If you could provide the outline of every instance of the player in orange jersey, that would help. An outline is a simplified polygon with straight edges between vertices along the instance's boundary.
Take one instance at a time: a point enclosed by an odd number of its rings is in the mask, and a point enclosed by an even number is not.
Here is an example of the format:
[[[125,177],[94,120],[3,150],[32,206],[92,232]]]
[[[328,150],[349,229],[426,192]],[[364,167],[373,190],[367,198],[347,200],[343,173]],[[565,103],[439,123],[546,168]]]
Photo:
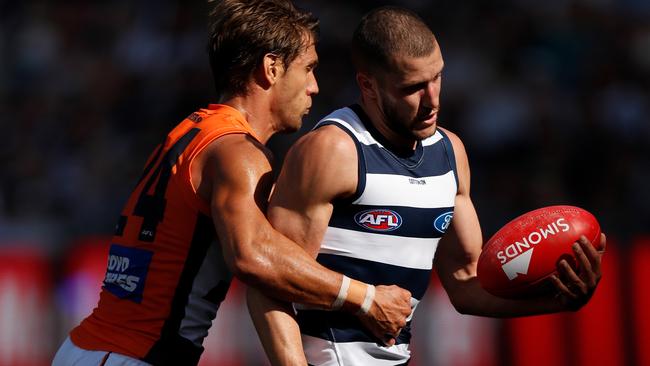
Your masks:
[[[197,365],[202,351],[202,342],[234,275],[268,296],[321,308],[338,309],[357,314],[373,334],[391,343],[404,325],[410,310],[410,293],[396,286],[370,286],[327,269],[319,264],[299,246],[273,229],[265,217],[268,196],[272,186],[271,156],[264,143],[276,132],[297,131],[310,108],[312,96],[319,91],[313,71],[318,61],[315,47],[318,22],[311,14],[299,11],[287,0],[221,0],[212,9],[209,55],[221,103],[193,113],[172,130],[151,155],[140,179],[122,212],[110,247],[106,275],[98,306],[79,326],[73,329],[55,357],[52,365]],[[305,364],[304,354],[292,359],[280,359],[271,354],[273,363]]]

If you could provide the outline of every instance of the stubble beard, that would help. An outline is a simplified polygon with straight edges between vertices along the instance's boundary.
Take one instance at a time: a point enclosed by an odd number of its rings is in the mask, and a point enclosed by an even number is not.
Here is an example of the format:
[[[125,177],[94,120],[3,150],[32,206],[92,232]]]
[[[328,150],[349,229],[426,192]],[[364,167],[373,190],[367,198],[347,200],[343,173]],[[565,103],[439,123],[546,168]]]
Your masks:
[[[417,140],[421,140],[421,138],[414,134],[407,126],[408,121],[405,121],[400,117],[398,112],[382,98],[380,103],[387,125],[390,129],[403,138]]]

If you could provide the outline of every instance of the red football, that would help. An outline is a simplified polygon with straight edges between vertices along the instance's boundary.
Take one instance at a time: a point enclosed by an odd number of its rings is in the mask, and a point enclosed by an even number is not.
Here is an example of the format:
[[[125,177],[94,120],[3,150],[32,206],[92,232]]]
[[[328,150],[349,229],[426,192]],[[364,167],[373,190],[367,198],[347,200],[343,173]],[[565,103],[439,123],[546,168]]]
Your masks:
[[[585,210],[574,206],[550,206],[531,211],[512,220],[493,235],[484,246],[478,262],[477,274],[480,283],[484,289],[493,294],[502,297],[513,298],[542,293],[549,289],[549,281],[543,281],[557,271],[557,263],[562,259],[566,259],[575,269],[577,265],[571,245],[583,234],[598,250],[600,243],[600,225],[594,216]]]

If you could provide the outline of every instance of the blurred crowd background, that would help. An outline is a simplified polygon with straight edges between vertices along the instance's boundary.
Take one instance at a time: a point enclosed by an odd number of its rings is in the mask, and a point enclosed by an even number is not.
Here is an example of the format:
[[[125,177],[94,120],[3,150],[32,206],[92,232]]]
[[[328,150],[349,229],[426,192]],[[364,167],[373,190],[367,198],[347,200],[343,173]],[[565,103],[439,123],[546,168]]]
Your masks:
[[[416,11],[436,33],[445,61],[439,123],[462,136],[472,165],[472,192],[486,239],[510,219],[535,208],[555,204],[577,205],[594,213],[620,253],[625,268],[633,242],[650,233],[650,4],[645,0],[527,0],[461,1],[446,0],[360,1],[294,1],[321,19],[320,64],[317,70],[320,91],[300,133],[272,139],[271,146],[278,156],[278,168],[288,147],[330,110],[353,103],[358,96],[347,49],[353,30],[363,13],[379,5],[400,5]],[[168,130],[195,110],[216,101],[206,49],[208,4],[203,1],[29,1],[0,1],[0,121],[5,138],[0,146],[0,250],[38,254],[47,268],[43,274],[48,327],[29,330],[52,335],[43,347],[47,356],[74,323],[65,320],[65,306],[54,300],[67,278],[70,259],[79,249],[78,242],[110,234],[125,200],[151,150],[162,140]],[[23,304],[14,299],[3,302],[0,291],[0,317],[12,318],[6,304]],[[491,323],[488,333],[503,334],[502,323]],[[0,366],[16,362],[0,356]],[[431,301],[432,312],[445,306]],[[628,364],[639,361],[635,356],[625,356]],[[622,291],[633,292],[631,285],[621,285]],[[632,322],[621,309],[625,324]]]

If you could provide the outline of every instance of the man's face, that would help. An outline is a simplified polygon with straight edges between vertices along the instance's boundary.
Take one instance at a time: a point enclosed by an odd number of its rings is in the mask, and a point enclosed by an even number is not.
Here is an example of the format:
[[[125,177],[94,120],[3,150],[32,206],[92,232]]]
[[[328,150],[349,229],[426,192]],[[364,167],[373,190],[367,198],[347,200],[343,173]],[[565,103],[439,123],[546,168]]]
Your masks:
[[[318,57],[312,41],[309,46],[288,65],[284,70],[275,86],[277,89],[275,101],[271,107],[275,115],[279,117],[279,131],[290,132],[296,132],[301,126],[303,117],[308,114],[312,104],[312,95],[317,94],[319,90],[316,79],[314,74],[314,70],[318,62]]]
[[[397,133],[407,138],[412,138],[416,140],[421,140],[431,136],[435,133],[438,114],[440,106],[439,101],[441,86],[441,75],[444,64],[440,50],[436,43],[434,52],[426,56],[422,57],[394,56],[392,70],[384,74],[375,76],[376,93],[378,106],[388,127]]]

